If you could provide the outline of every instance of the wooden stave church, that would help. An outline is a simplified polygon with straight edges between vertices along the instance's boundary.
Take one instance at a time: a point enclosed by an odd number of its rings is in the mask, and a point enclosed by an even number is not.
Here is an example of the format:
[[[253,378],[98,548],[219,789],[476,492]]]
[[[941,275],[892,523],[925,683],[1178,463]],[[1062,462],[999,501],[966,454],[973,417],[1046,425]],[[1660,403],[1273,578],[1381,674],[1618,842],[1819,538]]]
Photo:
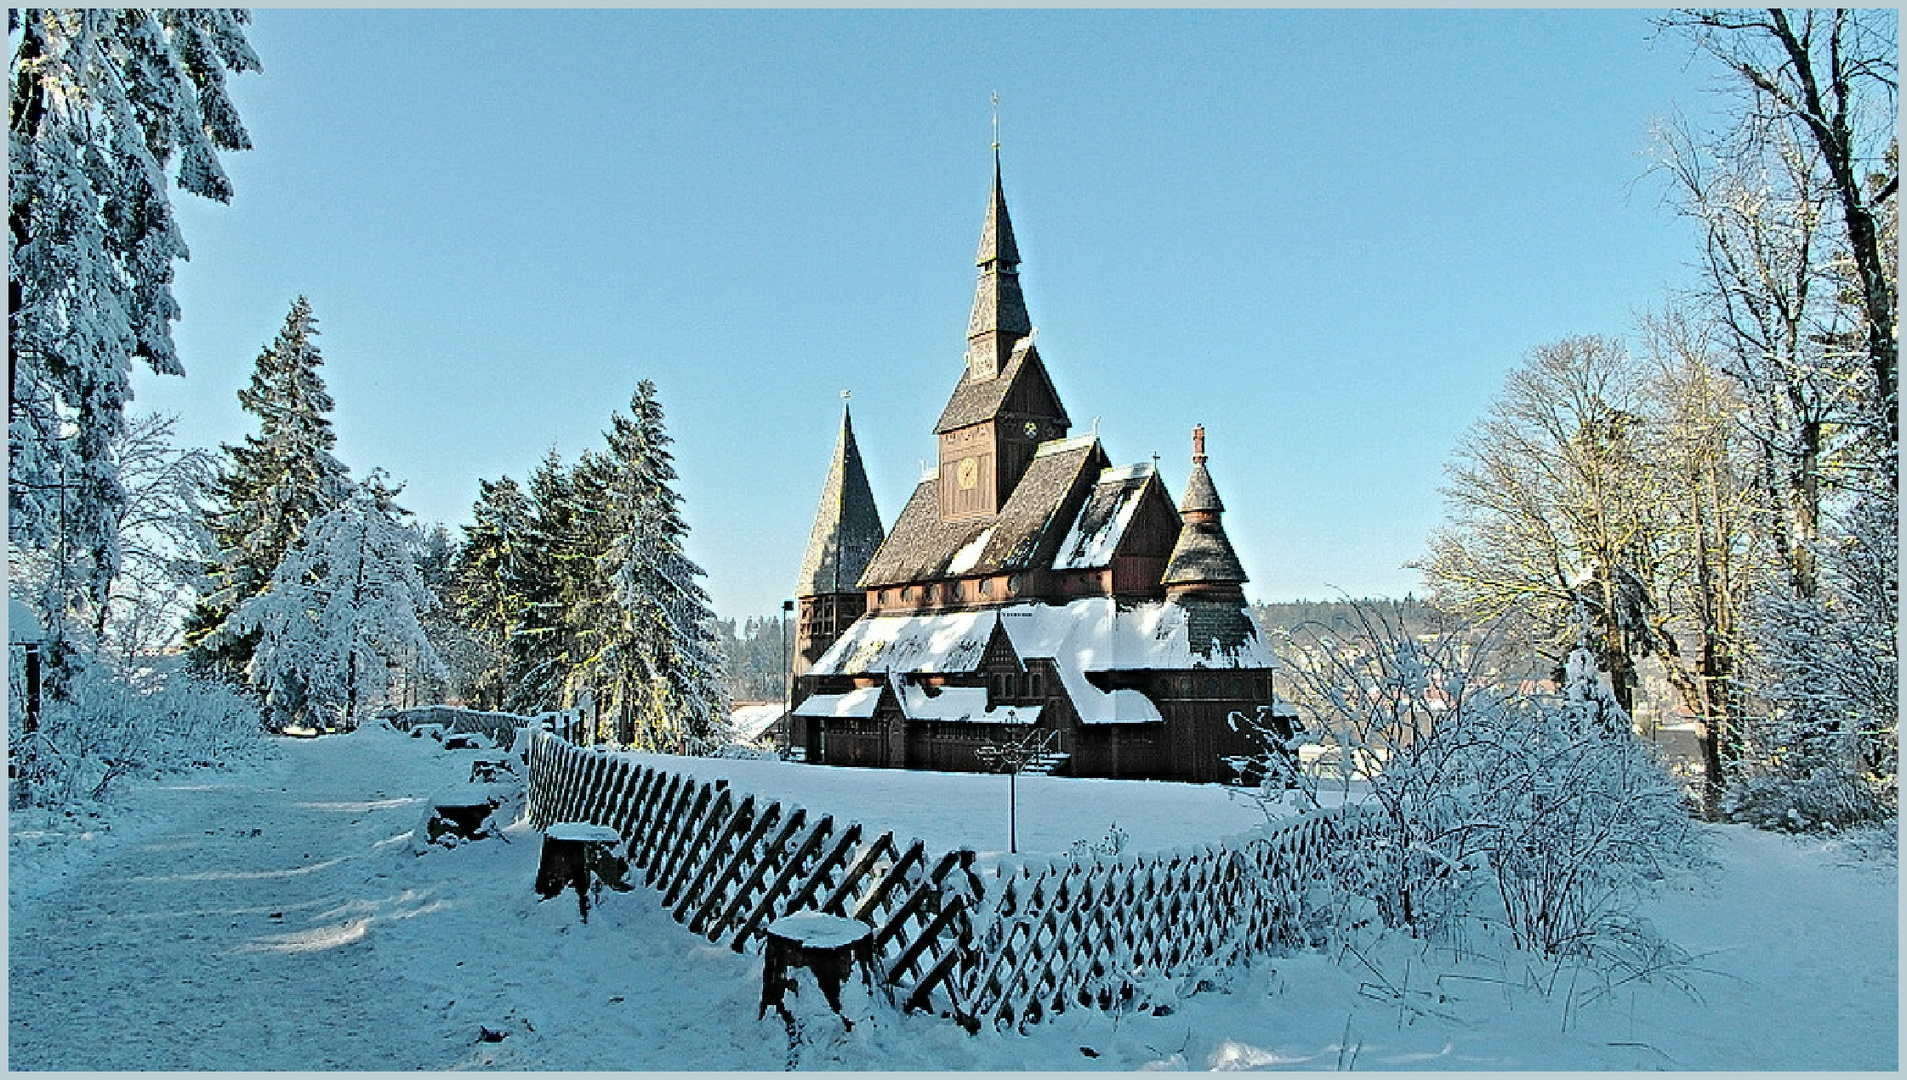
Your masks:
[[[1115,467],[1095,433],[1069,439],[1070,421],[1039,355],[1018,277],[1019,258],[1004,197],[997,145],[992,188],[976,261],[979,271],[964,368],[935,429],[939,467],[921,479],[890,533],[883,531],[845,404],[837,443],[796,590],[798,613],[790,741],[796,756],[819,764],[990,772],[981,750],[1039,729],[1053,733],[1052,770],[1062,775],[1227,783],[1238,776],[1229,759],[1263,752],[1258,739],[1233,721],[1241,715],[1289,734],[1296,716],[1275,694],[1275,661],[1251,618],[1242,589],[1247,577],[1221,524],[1224,508],[1208,471],[1203,428],[1194,428],[1191,474],[1176,509],[1152,463]]]

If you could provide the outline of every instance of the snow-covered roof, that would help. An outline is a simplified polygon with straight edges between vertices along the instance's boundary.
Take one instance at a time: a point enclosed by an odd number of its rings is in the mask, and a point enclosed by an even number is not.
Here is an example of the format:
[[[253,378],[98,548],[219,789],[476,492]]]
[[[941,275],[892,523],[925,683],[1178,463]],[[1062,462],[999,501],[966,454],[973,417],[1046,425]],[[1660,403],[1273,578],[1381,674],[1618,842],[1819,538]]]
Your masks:
[[[782,705],[777,703],[736,706],[730,713],[730,726],[736,740],[745,742],[752,741],[766,732],[782,715]]]
[[[872,718],[878,702],[882,686],[860,688],[843,694],[813,694],[793,710],[794,715],[807,717]]]
[[[983,687],[944,687],[935,692],[923,686],[905,684],[901,696],[903,712],[907,720],[960,721],[1011,724],[1035,724],[1043,708],[1039,706],[998,705],[989,709],[987,689]]]
[[[1276,667],[1276,661],[1253,626],[1238,644],[1227,647],[1216,640],[1193,643],[1189,609],[1173,600],[1123,606],[1110,597],[1088,597],[1058,607],[1035,601],[979,610],[909,615],[872,615],[859,620],[813,665],[813,675],[853,675],[892,672],[970,673],[978,668],[997,618],[1020,659],[1051,658],[1062,671],[1093,672]]]
[[[8,639],[10,643],[34,643],[42,641],[45,636],[44,630],[34,612],[25,604],[17,598],[10,596],[7,615],[8,627]]]
[[[1136,514],[1155,469],[1148,463],[1102,470],[1093,489],[1072,524],[1053,563],[1053,570],[1095,569],[1109,565],[1116,550]]]

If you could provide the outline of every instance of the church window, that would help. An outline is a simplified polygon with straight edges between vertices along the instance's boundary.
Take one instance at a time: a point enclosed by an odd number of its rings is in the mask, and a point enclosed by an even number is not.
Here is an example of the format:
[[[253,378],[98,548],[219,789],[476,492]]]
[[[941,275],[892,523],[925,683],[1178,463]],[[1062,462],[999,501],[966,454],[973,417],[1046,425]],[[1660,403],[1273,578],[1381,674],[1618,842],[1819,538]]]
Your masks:
[[[1030,677],[1030,696],[1037,699],[1044,697],[1043,675],[1033,673]]]
[[[1184,676],[1179,679],[1179,696],[1184,697],[1191,697],[1193,692],[1192,685],[1192,679],[1188,676]]]
[[[991,592],[991,583],[990,579],[981,579],[977,585],[977,591],[980,596],[989,596]]]

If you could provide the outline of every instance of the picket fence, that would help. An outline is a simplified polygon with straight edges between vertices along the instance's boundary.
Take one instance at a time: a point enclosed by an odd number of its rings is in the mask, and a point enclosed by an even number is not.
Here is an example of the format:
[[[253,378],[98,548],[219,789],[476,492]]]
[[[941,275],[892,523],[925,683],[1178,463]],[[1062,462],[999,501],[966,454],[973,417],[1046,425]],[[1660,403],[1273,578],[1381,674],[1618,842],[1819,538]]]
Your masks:
[[[1110,1008],[1145,1000],[1149,987],[1301,941],[1298,925],[1304,887],[1321,871],[1331,851],[1373,822],[1360,810],[1339,810],[1307,815],[1234,841],[1154,855],[1015,862],[983,881],[970,849],[933,855],[917,840],[903,846],[887,831],[870,837],[863,826],[730,791],[725,780],[704,781],[570,743],[543,724],[532,730],[525,806],[533,825],[575,820],[613,827],[628,839],[631,864],[688,930],[741,951],[758,946],[769,924],[782,915],[811,910],[856,918],[873,926],[878,975],[897,1005],[941,1012],[976,1030],[984,1023],[1024,1025],[1076,1005]]]

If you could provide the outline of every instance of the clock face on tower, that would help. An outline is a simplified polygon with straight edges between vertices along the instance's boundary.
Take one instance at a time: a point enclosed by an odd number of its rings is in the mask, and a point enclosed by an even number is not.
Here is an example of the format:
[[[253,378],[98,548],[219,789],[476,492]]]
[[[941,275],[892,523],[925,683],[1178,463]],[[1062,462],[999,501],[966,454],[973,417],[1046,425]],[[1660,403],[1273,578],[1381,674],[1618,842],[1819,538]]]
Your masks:
[[[961,489],[970,490],[976,486],[979,472],[977,459],[972,457],[966,457],[959,462],[957,468],[957,481]]]

